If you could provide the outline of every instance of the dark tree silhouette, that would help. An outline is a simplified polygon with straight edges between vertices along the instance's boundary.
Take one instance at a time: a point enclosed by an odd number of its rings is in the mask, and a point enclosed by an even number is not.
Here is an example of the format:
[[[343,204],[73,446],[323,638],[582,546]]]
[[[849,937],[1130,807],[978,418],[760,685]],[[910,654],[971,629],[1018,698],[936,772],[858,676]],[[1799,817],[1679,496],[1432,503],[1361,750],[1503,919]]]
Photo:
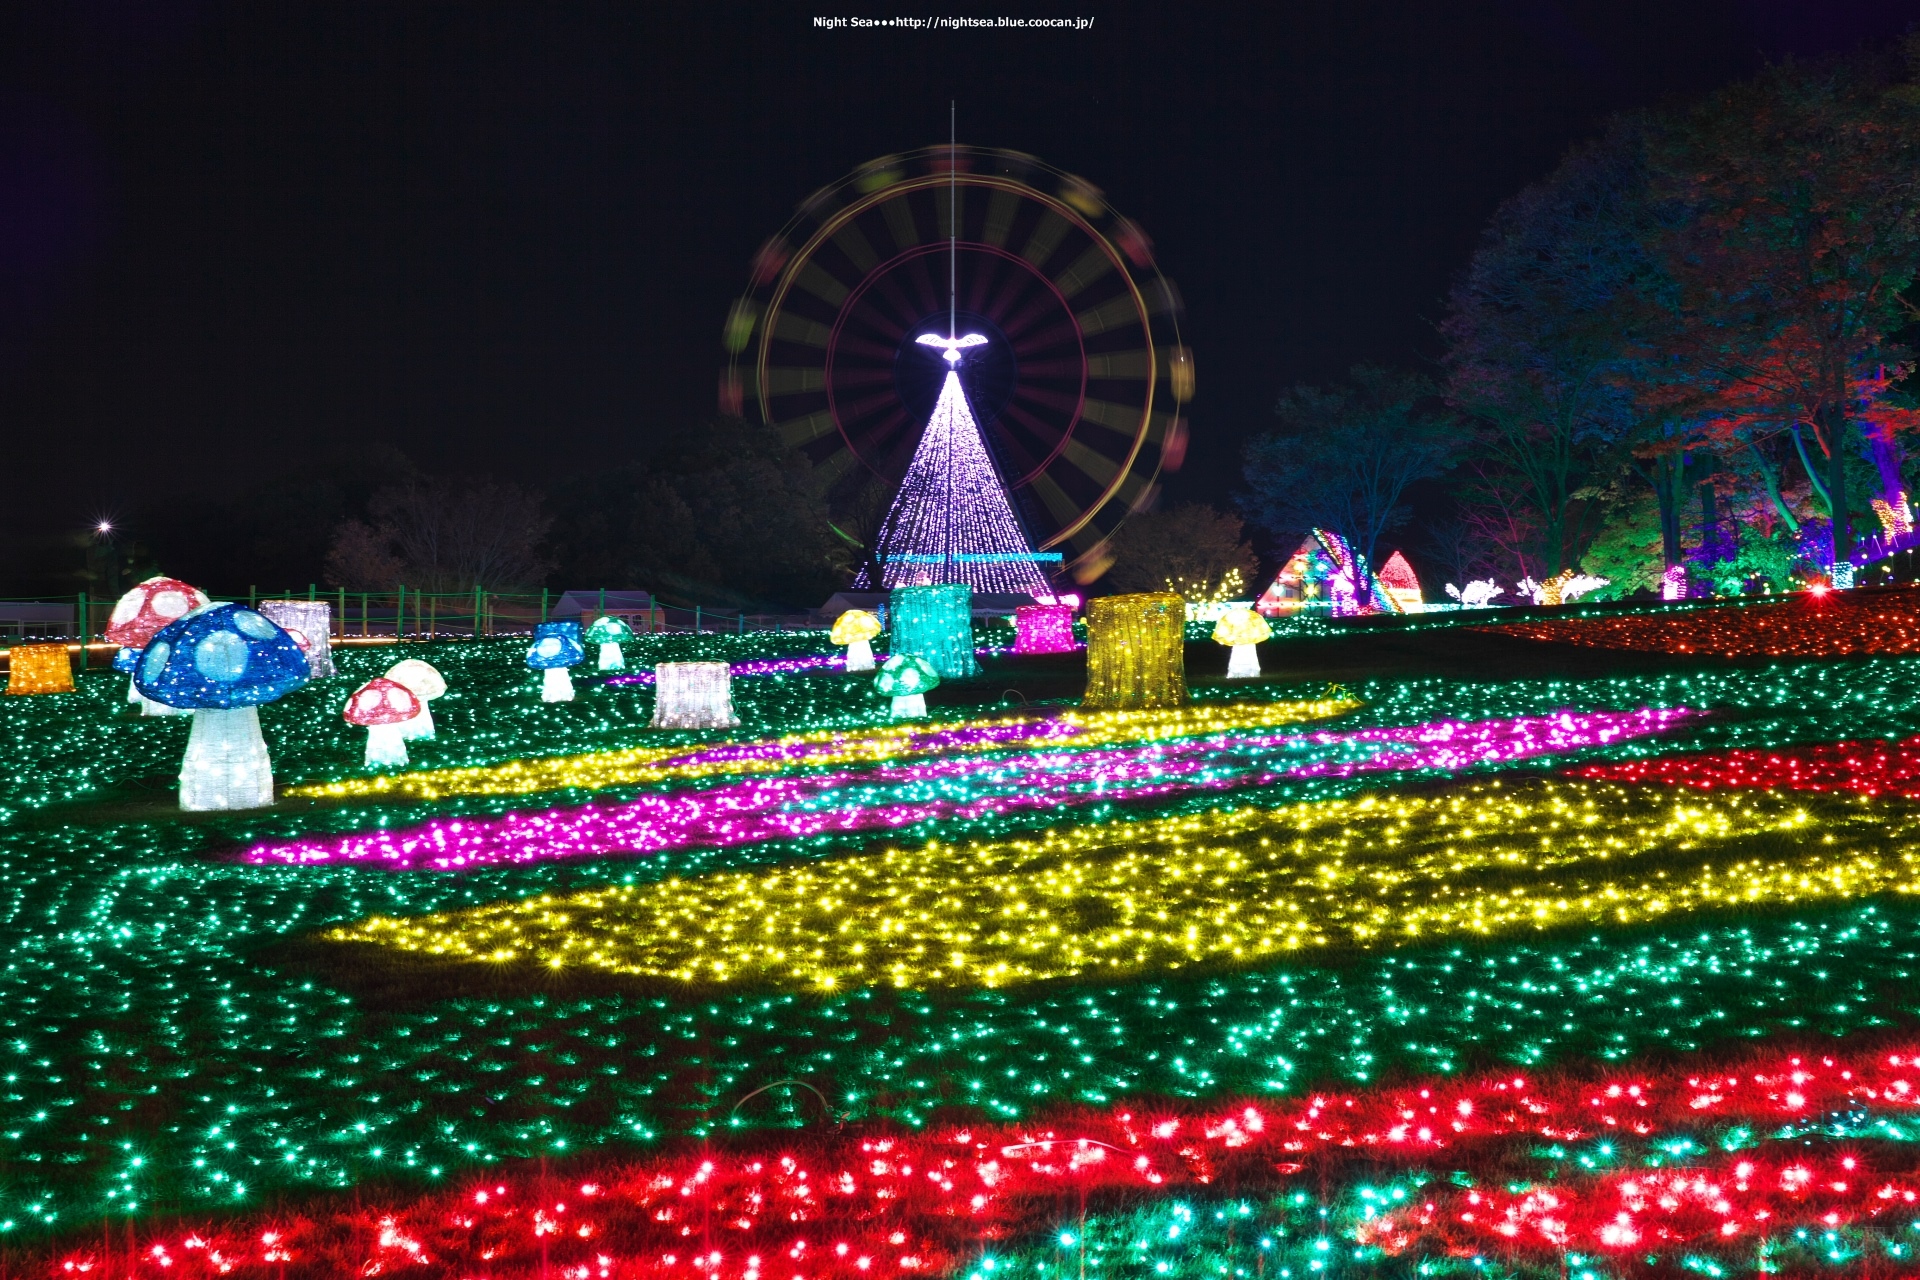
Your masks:
[[[1202,504],[1186,504],[1131,516],[1115,534],[1108,547],[1115,560],[1105,582],[1119,591],[1132,592],[1177,590],[1193,598],[1210,597],[1224,590],[1232,594],[1253,588],[1258,565],[1240,519]]]
[[[1428,379],[1364,364],[1351,370],[1347,382],[1331,387],[1296,386],[1283,394],[1276,409],[1281,429],[1255,439],[1247,448],[1241,506],[1253,524],[1279,540],[1297,539],[1315,527],[1336,531],[1375,566],[1381,536],[1403,524],[1410,514],[1404,500],[1411,484],[1442,475],[1456,464],[1467,435]]]
[[[1648,242],[1660,213],[1649,203],[1641,119],[1620,119],[1600,141],[1573,151],[1548,179],[1517,194],[1497,211],[1453,293],[1444,325],[1449,400],[1476,422],[1482,486],[1496,486],[1504,525],[1526,524],[1537,532],[1541,577],[1572,566],[1597,526],[1596,492],[1620,472],[1624,445],[1637,430],[1651,428],[1632,392],[1650,329],[1665,317],[1649,300],[1672,289]]]
[[[560,518],[557,533],[561,571],[572,585],[615,584],[644,587],[678,601],[735,606],[791,607],[817,604],[844,583],[856,550],[831,524],[821,475],[768,428],[725,416],[687,434],[682,443],[642,464],[607,469],[578,479],[557,493]]]
[[[399,583],[433,592],[526,588],[543,584],[551,567],[543,545],[552,521],[538,492],[511,484],[472,478],[435,478],[382,489],[369,500],[367,521],[349,520],[340,524],[326,562],[329,583],[357,590],[388,589]]]

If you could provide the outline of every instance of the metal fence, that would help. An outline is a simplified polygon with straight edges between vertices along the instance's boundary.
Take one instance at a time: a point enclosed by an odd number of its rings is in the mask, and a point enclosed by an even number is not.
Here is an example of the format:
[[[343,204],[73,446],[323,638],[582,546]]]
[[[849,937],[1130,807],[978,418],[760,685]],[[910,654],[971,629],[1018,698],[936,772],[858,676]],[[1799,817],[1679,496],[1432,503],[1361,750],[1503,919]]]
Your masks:
[[[334,640],[373,639],[479,638],[530,633],[536,624],[554,619],[592,621],[580,612],[555,615],[564,597],[554,592],[422,592],[400,587],[390,592],[325,591],[312,587],[275,593],[250,590],[244,600],[251,606],[268,599],[302,599],[330,604]],[[699,605],[684,607],[655,601],[641,608],[623,607],[608,596],[631,598],[632,593],[599,591],[600,611],[621,617],[638,633],[730,633],[811,628],[825,625],[813,614],[774,614]],[[10,641],[101,641],[115,600],[92,598],[84,592],[68,597],[0,601],[0,645]],[[572,592],[573,600],[592,599],[592,593]]]

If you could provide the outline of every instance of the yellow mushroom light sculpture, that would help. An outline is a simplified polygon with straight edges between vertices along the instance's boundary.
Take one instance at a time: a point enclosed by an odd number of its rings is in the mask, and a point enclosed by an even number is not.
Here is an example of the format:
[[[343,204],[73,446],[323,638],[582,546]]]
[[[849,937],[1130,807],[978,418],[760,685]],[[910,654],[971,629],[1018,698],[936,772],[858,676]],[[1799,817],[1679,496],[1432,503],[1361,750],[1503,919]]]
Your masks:
[[[1215,642],[1230,647],[1227,679],[1257,678],[1261,672],[1255,645],[1271,638],[1272,632],[1268,621],[1252,609],[1243,608],[1226,611],[1216,622],[1213,634]]]
[[[874,613],[859,609],[849,609],[840,614],[834,623],[830,636],[832,643],[847,647],[846,670],[852,672],[873,670],[875,666],[871,643],[883,630],[878,617]]]

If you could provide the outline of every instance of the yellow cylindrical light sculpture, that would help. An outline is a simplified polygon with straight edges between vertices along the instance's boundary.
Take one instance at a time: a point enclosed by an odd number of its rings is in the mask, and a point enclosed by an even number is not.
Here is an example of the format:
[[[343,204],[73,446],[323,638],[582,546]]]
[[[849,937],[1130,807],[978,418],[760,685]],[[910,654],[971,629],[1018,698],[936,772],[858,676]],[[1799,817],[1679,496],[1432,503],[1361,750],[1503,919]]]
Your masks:
[[[1184,673],[1185,601],[1173,592],[1155,592],[1096,598],[1088,603],[1088,685],[1081,706],[1092,709],[1159,708],[1187,705],[1188,695]]]

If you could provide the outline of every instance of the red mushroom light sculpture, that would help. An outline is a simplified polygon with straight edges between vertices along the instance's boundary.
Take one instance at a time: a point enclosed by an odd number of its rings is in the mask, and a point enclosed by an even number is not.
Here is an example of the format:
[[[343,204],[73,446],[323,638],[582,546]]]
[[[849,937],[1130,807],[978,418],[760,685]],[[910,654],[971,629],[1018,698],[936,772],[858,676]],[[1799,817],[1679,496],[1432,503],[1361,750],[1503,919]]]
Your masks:
[[[189,613],[208,604],[208,597],[196,588],[177,579],[157,576],[141,582],[122,596],[111,613],[104,639],[134,653],[145,650],[157,632]],[[188,714],[185,710],[146,698],[140,693],[135,680],[130,679],[128,701],[141,706],[143,715]],[[132,671],[131,662],[124,669]]]
[[[414,693],[401,683],[382,677],[369,681],[354,692],[348,700],[343,717],[351,724],[368,727],[369,732],[364,762],[370,766],[403,766],[409,762],[402,726],[420,713],[422,703]]]

